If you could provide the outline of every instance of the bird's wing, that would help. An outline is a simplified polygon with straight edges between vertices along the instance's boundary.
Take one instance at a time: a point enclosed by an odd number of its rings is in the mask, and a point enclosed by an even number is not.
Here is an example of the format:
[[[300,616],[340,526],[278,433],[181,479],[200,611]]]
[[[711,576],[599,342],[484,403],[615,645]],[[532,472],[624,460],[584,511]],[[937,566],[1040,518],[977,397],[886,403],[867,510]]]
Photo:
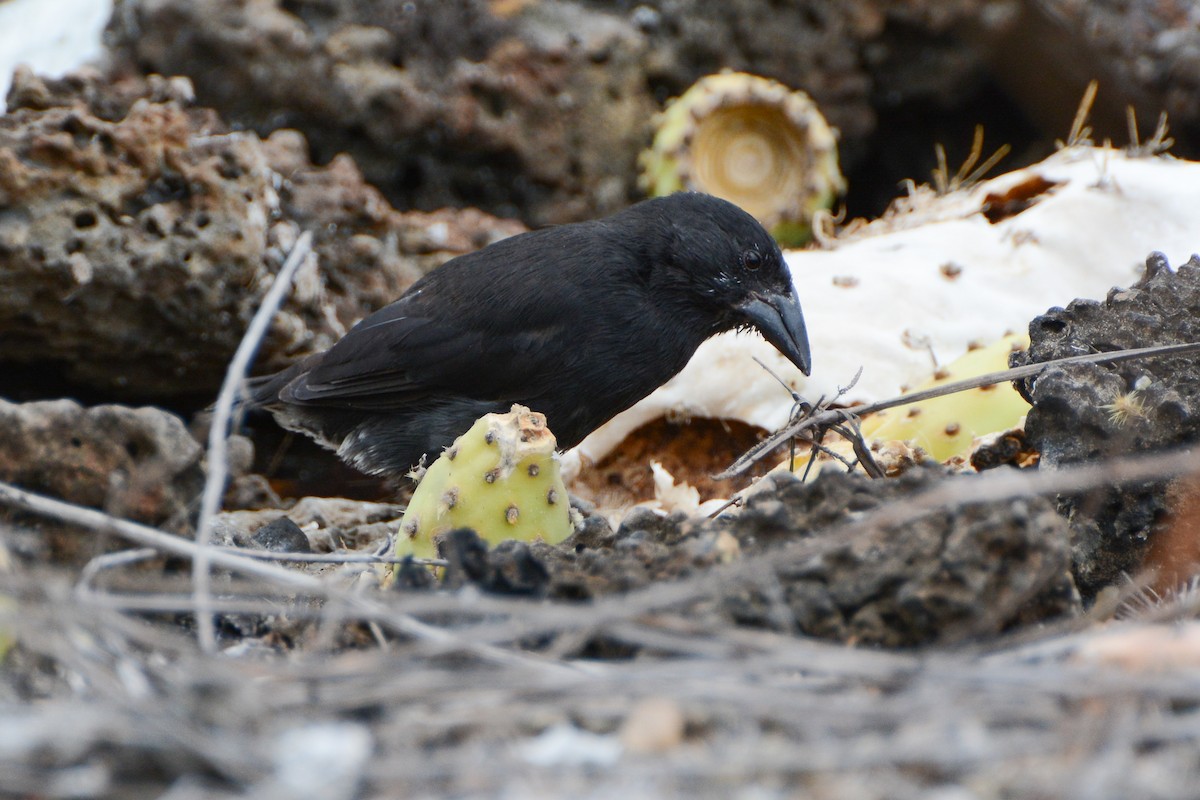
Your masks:
[[[401,299],[362,322],[329,350],[313,368],[292,381],[280,396],[283,400],[304,405],[338,406],[382,411],[419,404],[423,398],[451,394],[488,401],[506,401],[515,396],[537,396],[556,376],[548,345],[563,341],[568,324],[578,318],[567,308],[551,314],[544,304],[521,303],[500,313],[484,313],[468,303],[459,304],[431,292]]]

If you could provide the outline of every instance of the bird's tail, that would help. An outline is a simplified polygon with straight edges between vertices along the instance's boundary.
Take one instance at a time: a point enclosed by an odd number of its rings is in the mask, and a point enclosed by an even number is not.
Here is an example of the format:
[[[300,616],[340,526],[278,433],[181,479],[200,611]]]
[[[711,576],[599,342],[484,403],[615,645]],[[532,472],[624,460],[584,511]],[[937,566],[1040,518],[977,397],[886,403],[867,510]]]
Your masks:
[[[304,370],[305,360],[302,360],[276,373],[269,375],[247,378],[237,395],[234,406],[234,410],[241,413],[264,410],[268,410],[280,403],[280,392],[299,374]],[[210,415],[215,405],[211,404],[203,410]]]
[[[280,392],[296,377],[307,368],[304,359],[278,372],[270,375],[249,378],[246,381],[238,403],[239,407],[245,410],[266,409],[278,404],[280,400]]]

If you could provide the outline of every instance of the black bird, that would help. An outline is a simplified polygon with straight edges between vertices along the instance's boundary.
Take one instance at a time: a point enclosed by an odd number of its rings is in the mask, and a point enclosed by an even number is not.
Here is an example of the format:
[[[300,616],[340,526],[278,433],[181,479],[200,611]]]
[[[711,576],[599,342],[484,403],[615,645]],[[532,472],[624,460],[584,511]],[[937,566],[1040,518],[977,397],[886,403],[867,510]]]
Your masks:
[[[754,218],[729,202],[700,193],[681,193],[640,203],[607,218],[524,233],[453,259],[420,279],[398,300],[361,321],[329,350],[308,357],[279,373],[252,381],[247,405],[269,409],[283,427],[310,435],[362,472],[401,476],[425,456],[434,457],[486,413],[508,411],[514,402],[544,413],[560,447],[567,448],[680,372],[702,341],[719,332],[753,326],[806,375],[810,372],[810,353],[801,307],[778,245]]]

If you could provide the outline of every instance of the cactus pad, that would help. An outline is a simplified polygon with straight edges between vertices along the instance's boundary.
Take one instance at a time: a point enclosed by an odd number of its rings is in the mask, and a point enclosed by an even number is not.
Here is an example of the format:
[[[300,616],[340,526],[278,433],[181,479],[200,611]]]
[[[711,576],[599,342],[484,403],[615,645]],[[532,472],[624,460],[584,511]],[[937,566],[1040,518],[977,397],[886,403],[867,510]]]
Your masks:
[[[443,452],[421,479],[403,517],[397,544],[397,555],[435,556],[439,537],[452,529],[468,527],[492,544],[509,539],[528,541],[539,539],[555,545],[572,533],[568,496],[561,475],[554,436],[546,426],[545,416],[515,404],[509,413],[485,415]]]
[[[1029,409],[1028,404],[1008,382],[965,391],[877,413],[864,421],[861,432],[867,439],[885,441],[902,440],[916,444],[938,461],[968,454],[976,437],[1012,429],[1018,425]],[[1028,347],[1028,336],[1008,335],[988,346],[972,350],[938,371],[933,379],[916,388],[923,389],[1008,368],[1008,356],[1015,349]]]

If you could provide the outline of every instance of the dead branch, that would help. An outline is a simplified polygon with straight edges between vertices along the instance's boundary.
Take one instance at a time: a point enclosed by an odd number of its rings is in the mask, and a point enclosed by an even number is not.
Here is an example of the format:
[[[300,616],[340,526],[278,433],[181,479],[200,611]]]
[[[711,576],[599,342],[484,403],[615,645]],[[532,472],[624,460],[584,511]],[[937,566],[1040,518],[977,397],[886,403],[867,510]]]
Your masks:
[[[393,556],[362,553],[309,553],[279,552],[233,547],[217,547],[217,549],[238,554],[243,557],[267,561],[298,563],[315,563],[348,564],[359,563],[383,565],[409,562],[423,566],[444,567],[449,564],[445,559],[429,558],[417,558],[409,556]]]
[[[198,638],[202,648],[209,653],[216,651],[216,638],[212,615],[205,612],[206,605],[211,601],[210,560],[209,548],[215,516],[220,510],[228,476],[227,448],[230,420],[248,370],[275,313],[289,291],[295,272],[311,253],[311,232],[304,231],[297,240],[265,295],[230,363],[216,401],[209,430],[207,460],[208,470],[202,498],[196,537],[196,553],[193,559],[193,582],[199,610],[196,616]]]
[[[1200,351],[1200,342],[1146,347],[1068,357],[981,375],[853,408],[854,415],[860,416],[984,386],[1034,377],[1053,367],[1080,364],[1116,363],[1129,360],[1185,354]],[[742,474],[767,454],[786,441],[807,430],[826,428],[844,421],[844,410],[833,408],[792,423],[758,443],[724,471],[714,476],[713,480],[725,480]]]
[[[521,664],[528,668],[556,675],[577,675],[591,671],[592,667],[557,664],[531,655],[507,651],[484,644],[467,641],[445,630],[422,622],[383,603],[338,589],[312,576],[212,547],[203,548],[199,544],[140,524],[110,516],[94,509],[78,506],[23,490],[10,484],[0,482],[0,502],[21,509],[93,531],[113,534],[138,544],[154,548],[162,552],[194,560],[203,551],[211,564],[267,581],[276,586],[311,594],[326,600],[338,600],[363,617],[376,621],[393,632],[425,642],[445,651],[461,651],[494,663]]]

